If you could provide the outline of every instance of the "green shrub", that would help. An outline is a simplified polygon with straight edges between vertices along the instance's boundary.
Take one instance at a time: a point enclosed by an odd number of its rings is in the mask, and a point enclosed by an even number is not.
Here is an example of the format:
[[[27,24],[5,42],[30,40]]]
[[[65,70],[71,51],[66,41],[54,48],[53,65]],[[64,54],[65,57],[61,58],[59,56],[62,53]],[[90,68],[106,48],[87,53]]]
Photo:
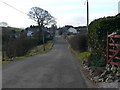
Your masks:
[[[80,59],[85,60],[86,60],[90,57],[91,53],[92,52],[84,52],[79,54]]]
[[[88,61],[91,66],[102,67],[100,66],[105,66],[106,65],[106,61],[104,57],[105,56],[100,56],[96,54],[92,54],[89,58]]]
[[[88,43],[89,41],[89,45],[92,51],[93,55],[91,57],[91,62],[92,62],[98,66],[103,66],[102,63],[105,63],[106,45],[107,32],[109,32],[109,34],[114,33],[112,32],[117,32],[117,34],[120,34],[120,17],[116,17],[116,16],[114,17],[106,17],[94,20],[94,21],[90,23],[89,28],[88,35],[89,39]]]
[[[77,34],[79,35],[75,35],[71,36],[73,35],[69,36],[68,40],[71,46],[71,48],[75,50],[76,51],[82,52],[87,51],[88,47],[88,41],[87,34]]]

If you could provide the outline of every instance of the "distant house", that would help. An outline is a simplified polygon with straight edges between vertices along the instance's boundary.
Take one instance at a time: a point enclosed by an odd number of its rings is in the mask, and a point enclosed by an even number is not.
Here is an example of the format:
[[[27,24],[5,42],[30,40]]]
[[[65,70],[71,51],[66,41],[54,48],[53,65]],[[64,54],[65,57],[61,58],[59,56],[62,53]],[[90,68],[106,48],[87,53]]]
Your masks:
[[[48,31],[44,31],[45,39],[49,39],[47,40],[53,39],[53,34],[52,34]]]
[[[85,26],[78,26],[80,27],[75,27],[75,29],[76,29],[78,33],[86,33],[87,31],[87,27]]]
[[[37,37],[39,33],[38,34],[39,30],[38,26],[32,26],[27,28],[26,29],[27,33],[27,37],[33,38],[37,38]]]
[[[116,15],[116,17],[120,17],[120,13]]]
[[[37,26],[32,26],[27,28],[26,27],[27,33],[27,37],[36,38],[40,37],[39,36],[39,34],[40,34],[42,38],[42,32],[41,30],[41,35],[39,32],[39,27]],[[45,27],[43,28],[44,34],[45,39],[52,39],[53,37],[54,32],[52,32],[54,31],[50,28]]]
[[[27,34],[28,37],[32,37],[33,35],[33,31],[28,31]]]
[[[70,25],[67,25],[63,27],[58,29],[59,31],[60,36],[62,34],[66,35],[73,34],[79,34],[77,33],[82,34],[87,33],[87,27],[86,26],[82,26],[74,27]]]
[[[68,30],[68,34],[77,34],[77,30],[74,28],[69,28]]]

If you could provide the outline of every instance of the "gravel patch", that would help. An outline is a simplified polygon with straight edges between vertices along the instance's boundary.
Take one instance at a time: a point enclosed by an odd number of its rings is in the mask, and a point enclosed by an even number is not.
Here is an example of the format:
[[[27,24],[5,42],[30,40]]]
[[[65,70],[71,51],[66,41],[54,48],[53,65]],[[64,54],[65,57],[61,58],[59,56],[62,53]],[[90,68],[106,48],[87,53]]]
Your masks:
[[[118,80],[115,81],[111,83],[108,83],[104,82],[98,83],[99,88],[116,88],[120,88],[120,83],[118,83]],[[119,89],[119,90],[120,90],[120,89]]]

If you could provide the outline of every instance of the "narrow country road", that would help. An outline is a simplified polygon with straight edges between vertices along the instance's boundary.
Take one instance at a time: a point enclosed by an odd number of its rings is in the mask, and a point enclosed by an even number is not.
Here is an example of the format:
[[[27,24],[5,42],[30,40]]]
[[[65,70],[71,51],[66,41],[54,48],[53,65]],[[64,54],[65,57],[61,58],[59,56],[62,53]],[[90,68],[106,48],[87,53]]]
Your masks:
[[[80,68],[78,62],[74,56],[70,51],[67,44],[64,39],[63,40],[60,36],[56,36],[55,39],[55,44],[52,50],[48,53],[31,57],[26,58],[22,60],[15,61],[8,64],[4,65],[2,71],[3,69],[3,82],[3,88],[87,88],[87,85],[80,72]]]

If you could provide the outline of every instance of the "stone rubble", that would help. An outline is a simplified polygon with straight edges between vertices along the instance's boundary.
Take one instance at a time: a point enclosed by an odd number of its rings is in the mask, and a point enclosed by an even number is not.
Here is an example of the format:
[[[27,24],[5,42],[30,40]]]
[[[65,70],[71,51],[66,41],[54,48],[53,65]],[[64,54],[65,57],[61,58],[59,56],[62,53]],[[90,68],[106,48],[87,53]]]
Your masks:
[[[82,64],[84,64],[84,68],[89,71],[90,76],[91,76],[90,80],[101,85],[101,86],[106,87],[103,85],[109,85],[107,84],[111,85],[115,85],[111,87],[110,85],[110,87],[106,86],[108,88],[112,88],[113,87],[117,88],[118,86],[118,82],[120,82],[120,67],[114,65],[108,64],[106,66],[104,72],[102,72],[102,73],[98,71],[99,72],[96,72],[97,70],[92,69],[92,67],[87,66],[85,62]]]

